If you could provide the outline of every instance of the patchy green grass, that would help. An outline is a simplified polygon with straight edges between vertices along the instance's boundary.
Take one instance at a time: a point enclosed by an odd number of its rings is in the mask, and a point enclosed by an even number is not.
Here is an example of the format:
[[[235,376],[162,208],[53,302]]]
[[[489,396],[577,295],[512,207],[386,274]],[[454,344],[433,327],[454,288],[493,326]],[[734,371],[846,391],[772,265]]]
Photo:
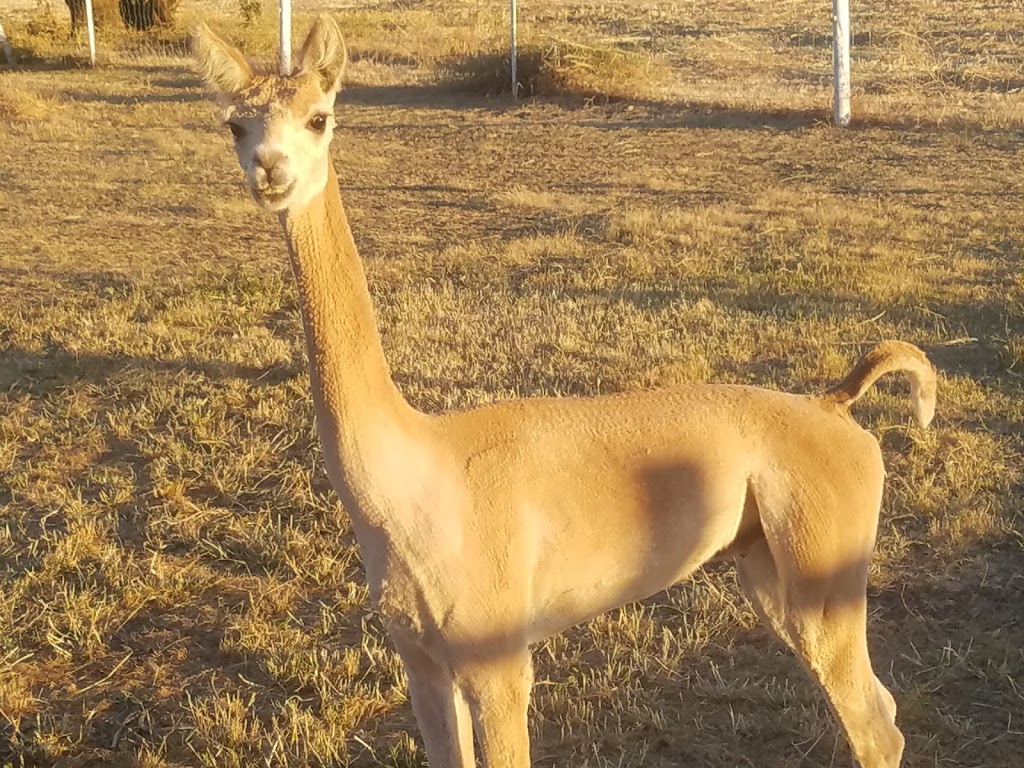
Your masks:
[[[445,85],[449,57],[482,51],[502,34],[502,16],[485,4],[461,2],[338,12],[352,48],[351,84],[341,98],[335,156],[397,381],[413,403],[430,411],[515,396],[609,392],[690,381],[745,382],[795,391],[820,391],[871,341],[895,337],[921,344],[942,371],[938,420],[930,433],[912,431],[905,385],[885,380],[857,408],[857,418],[880,438],[890,472],[871,590],[871,640],[877,671],[897,694],[909,768],[1013,766],[1024,746],[1024,522],[1021,511],[1024,440],[1024,251],[1021,56],[1010,21],[980,4],[871,3],[856,12],[854,129],[828,127],[828,13],[816,2],[587,6],[553,2],[524,11],[523,30],[548,24],[673,65],[671,82],[653,96],[640,88],[600,107],[480,98]],[[296,300],[277,223],[249,204],[217,113],[180,57],[182,29],[110,43],[100,70],[76,69],[82,51],[35,21],[39,49],[25,68],[0,74],[0,764],[48,766],[422,766],[401,669],[369,604],[353,536],[323,477],[313,426]],[[822,698],[754,616],[724,566],[644,603],[613,612],[535,649],[534,763],[540,766],[850,765]],[[233,34],[269,55],[273,39],[267,14]],[[17,46],[32,48],[28,20],[3,18]]]

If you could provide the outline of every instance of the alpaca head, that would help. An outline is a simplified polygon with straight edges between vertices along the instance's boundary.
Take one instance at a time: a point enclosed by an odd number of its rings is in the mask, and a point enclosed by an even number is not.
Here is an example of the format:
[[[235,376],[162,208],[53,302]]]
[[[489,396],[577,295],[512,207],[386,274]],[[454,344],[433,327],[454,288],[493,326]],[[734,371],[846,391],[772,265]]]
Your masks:
[[[193,31],[192,44],[201,74],[209,86],[215,90],[251,195],[258,204],[274,212],[301,208],[323,190],[328,180],[329,147],[335,123],[333,109],[347,57],[341,34],[335,22],[326,16],[321,16],[312,27],[298,57],[298,66],[292,74],[284,77],[269,73],[256,72],[240,52],[201,23]]]

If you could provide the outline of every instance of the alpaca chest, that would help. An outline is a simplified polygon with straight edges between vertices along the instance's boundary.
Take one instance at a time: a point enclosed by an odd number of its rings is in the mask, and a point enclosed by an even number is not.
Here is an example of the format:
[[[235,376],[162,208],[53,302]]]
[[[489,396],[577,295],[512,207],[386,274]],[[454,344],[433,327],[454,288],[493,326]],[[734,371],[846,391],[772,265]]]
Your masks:
[[[371,593],[375,593],[377,609],[385,620],[390,634],[418,646],[434,655],[441,655],[455,610],[455,602],[445,574],[436,571],[419,562],[412,569],[408,563],[396,558],[390,560],[383,576],[376,588],[371,587]]]

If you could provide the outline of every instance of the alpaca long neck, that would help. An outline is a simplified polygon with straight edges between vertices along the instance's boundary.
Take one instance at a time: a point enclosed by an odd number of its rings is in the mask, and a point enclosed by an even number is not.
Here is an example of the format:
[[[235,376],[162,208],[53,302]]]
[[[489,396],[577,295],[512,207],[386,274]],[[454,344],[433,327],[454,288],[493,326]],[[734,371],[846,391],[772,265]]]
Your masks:
[[[389,465],[407,441],[411,425],[417,414],[404,400],[391,379],[378,332],[363,268],[344,212],[336,174],[331,167],[325,189],[303,208],[281,215],[297,284],[307,345],[313,399],[324,456],[332,483],[347,507],[371,507],[374,478],[390,473]]]

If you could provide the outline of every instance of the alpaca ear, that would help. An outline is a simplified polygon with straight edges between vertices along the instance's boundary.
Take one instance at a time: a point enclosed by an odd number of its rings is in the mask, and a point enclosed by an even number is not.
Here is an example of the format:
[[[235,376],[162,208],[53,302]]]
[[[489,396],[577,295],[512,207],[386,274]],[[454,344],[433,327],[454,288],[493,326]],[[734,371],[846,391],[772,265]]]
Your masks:
[[[340,31],[335,21],[325,14],[320,16],[312,26],[303,45],[299,60],[298,72],[307,72],[316,74],[324,93],[338,92],[347,62],[347,51]]]
[[[219,92],[223,96],[237,93],[245,88],[253,78],[253,72],[245,57],[233,46],[212,32],[204,22],[198,22],[191,32],[192,51],[197,63],[200,74],[208,85]]]

